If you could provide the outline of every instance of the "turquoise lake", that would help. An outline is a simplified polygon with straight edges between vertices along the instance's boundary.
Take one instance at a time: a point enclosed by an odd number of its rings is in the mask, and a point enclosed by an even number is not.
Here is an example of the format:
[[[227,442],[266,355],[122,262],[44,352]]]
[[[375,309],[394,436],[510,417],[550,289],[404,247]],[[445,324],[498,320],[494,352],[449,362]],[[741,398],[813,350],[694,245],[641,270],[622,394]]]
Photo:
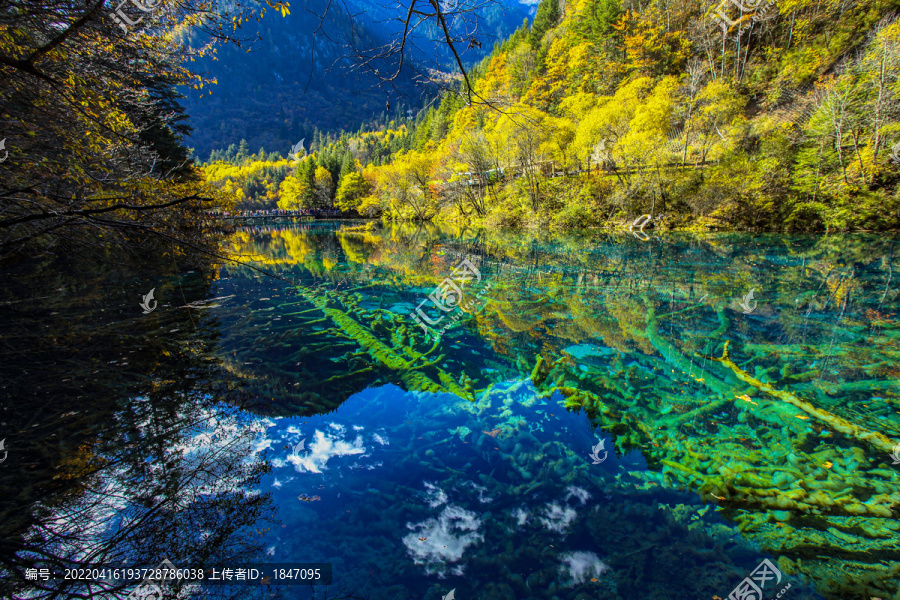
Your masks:
[[[161,586],[172,597],[366,598],[373,600],[655,599],[890,598],[896,593],[900,502],[900,359],[900,286],[896,238],[875,235],[815,236],[655,233],[642,239],[623,231],[571,235],[338,222],[258,221],[230,234],[220,259],[191,268],[163,255],[108,274],[73,265],[48,282],[37,273],[18,274],[32,285],[6,283],[2,319],[5,460],[0,467],[7,498],[1,501],[3,597],[127,597],[135,582],[28,582],[25,569],[83,564],[157,564],[165,558],[178,567],[247,563],[331,563],[333,581],[329,586]],[[145,315],[137,303],[153,287],[159,306]]]

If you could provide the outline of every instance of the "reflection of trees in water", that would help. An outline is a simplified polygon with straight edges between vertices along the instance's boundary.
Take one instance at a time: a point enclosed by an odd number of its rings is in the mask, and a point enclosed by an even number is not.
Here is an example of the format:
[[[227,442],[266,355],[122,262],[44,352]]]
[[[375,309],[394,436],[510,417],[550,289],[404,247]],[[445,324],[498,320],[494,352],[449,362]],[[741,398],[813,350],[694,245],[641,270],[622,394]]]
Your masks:
[[[25,581],[26,568],[48,568],[61,575],[67,566],[155,566],[166,556],[180,567],[199,567],[206,562],[260,559],[262,550],[254,531],[269,526],[272,508],[269,496],[257,494],[258,480],[268,465],[252,452],[256,432],[234,406],[237,389],[212,358],[217,325],[197,311],[173,307],[204,298],[210,281],[202,271],[182,277],[180,285],[163,261],[147,279],[131,275],[140,271],[121,256],[122,268],[90,262],[59,261],[41,265],[41,270],[4,278],[0,320],[5,324],[0,354],[3,434],[12,453],[0,469],[0,568],[4,575],[0,597],[85,597],[103,592],[103,597],[125,597],[134,585],[120,581],[89,587],[62,581]],[[155,285],[159,308],[143,316],[137,301]]]
[[[473,261],[492,284],[485,308],[440,341],[442,380],[486,377],[468,361],[455,361],[468,347],[482,349],[457,332],[474,334],[492,350],[477,359],[479,366],[496,368],[494,378],[508,378],[511,366],[545,392],[561,391],[570,410],[582,410],[612,438],[617,452],[640,450],[651,468],[645,486],[687,487],[712,502],[761,550],[776,553],[784,571],[809,575],[840,597],[859,597],[862,592],[885,596],[896,586],[896,575],[877,558],[891,555],[896,506],[900,503],[900,476],[888,467],[890,460],[867,432],[876,432],[894,441],[900,439],[898,365],[900,361],[900,289],[893,282],[893,244],[884,238],[862,236],[770,237],[731,234],[702,236],[678,235],[642,242],[626,234],[556,236],[488,231],[464,236],[450,230],[426,240],[420,232],[398,228],[372,233],[349,233],[356,257],[367,257],[346,270],[347,276],[374,268],[374,287],[328,299],[354,315],[357,341],[367,335],[393,341],[395,353],[422,351],[420,346],[401,335],[405,316],[352,310],[352,305],[376,296],[419,298],[416,289],[438,284],[466,253],[479,258]],[[754,287],[758,306],[752,315],[744,315],[737,303]],[[725,340],[731,342],[731,365],[719,360]],[[838,556],[845,575],[832,572]]]

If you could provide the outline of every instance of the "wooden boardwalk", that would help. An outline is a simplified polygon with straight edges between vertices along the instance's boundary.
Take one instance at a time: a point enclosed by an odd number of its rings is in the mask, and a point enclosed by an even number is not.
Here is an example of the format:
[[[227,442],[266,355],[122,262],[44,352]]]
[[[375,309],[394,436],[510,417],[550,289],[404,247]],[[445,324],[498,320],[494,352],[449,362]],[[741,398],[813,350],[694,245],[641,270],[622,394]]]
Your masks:
[[[336,215],[248,215],[232,215],[226,216],[217,214],[216,218],[227,220],[253,220],[280,219],[284,220],[289,219],[293,221],[307,221],[333,219],[337,219],[344,218],[340,214]]]

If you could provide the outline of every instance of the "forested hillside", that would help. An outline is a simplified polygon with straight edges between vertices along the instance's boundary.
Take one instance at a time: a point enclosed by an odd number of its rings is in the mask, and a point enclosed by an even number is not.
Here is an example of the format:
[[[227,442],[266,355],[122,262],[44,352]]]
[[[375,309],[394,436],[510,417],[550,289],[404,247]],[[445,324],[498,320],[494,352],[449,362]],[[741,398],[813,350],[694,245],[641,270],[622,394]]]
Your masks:
[[[201,59],[195,68],[217,81],[217,85],[201,90],[186,90],[185,106],[194,131],[188,142],[199,158],[206,159],[211,151],[246,139],[250,147],[285,152],[302,138],[310,139],[317,128],[330,131],[351,130],[376,119],[383,112],[400,116],[411,109],[417,111],[433,100],[438,88],[427,83],[429,70],[447,70],[453,63],[447,48],[430,42],[426,36],[417,33],[408,46],[405,68],[388,84],[384,84],[368,69],[361,69],[354,53],[382,47],[399,34],[396,8],[365,0],[343,3],[329,3],[325,0],[296,1],[284,14],[270,11],[259,23],[251,22],[245,25],[246,32],[259,38],[251,45],[221,47],[215,57]],[[527,16],[522,6],[512,2],[509,6],[489,4],[479,14],[477,42],[461,50],[465,61],[473,64],[481,60],[497,40],[505,39]],[[397,69],[397,57],[385,56],[369,65],[386,73]]]
[[[900,24],[894,19],[898,2],[788,1],[755,4],[659,1],[645,5],[615,0],[542,1],[532,27],[522,27],[469,74],[473,89],[445,95],[440,107],[421,112],[407,128],[408,140],[387,165],[368,164],[358,150],[350,150],[371,193],[365,205],[395,219],[474,219],[493,224],[568,227],[592,226],[650,213],[675,226],[742,227],[797,230],[880,229],[900,227],[900,100]]]
[[[233,199],[238,210],[321,208],[335,207],[374,216],[382,213],[380,199],[372,194],[378,165],[389,162],[392,156],[409,150],[414,142],[408,124],[391,121],[377,131],[364,131],[352,136],[346,133],[334,138],[317,131],[307,145],[312,152],[300,151],[286,158],[279,152],[266,153],[264,149],[249,155],[246,139],[237,146],[232,144],[225,151],[212,151],[210,161],[202,166],[206,181]]]

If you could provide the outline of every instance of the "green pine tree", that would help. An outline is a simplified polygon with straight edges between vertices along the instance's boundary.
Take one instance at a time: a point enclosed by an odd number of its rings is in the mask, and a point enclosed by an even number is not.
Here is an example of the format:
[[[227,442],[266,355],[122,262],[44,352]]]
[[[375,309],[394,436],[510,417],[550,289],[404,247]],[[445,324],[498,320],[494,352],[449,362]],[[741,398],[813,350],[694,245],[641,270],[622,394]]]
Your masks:
[[[538,48],[545,33],[559,22],[560,16],[559,4],[558,0],[542,0],[538,8],[531,30],[529,37],[529,41],[533,48]]]

